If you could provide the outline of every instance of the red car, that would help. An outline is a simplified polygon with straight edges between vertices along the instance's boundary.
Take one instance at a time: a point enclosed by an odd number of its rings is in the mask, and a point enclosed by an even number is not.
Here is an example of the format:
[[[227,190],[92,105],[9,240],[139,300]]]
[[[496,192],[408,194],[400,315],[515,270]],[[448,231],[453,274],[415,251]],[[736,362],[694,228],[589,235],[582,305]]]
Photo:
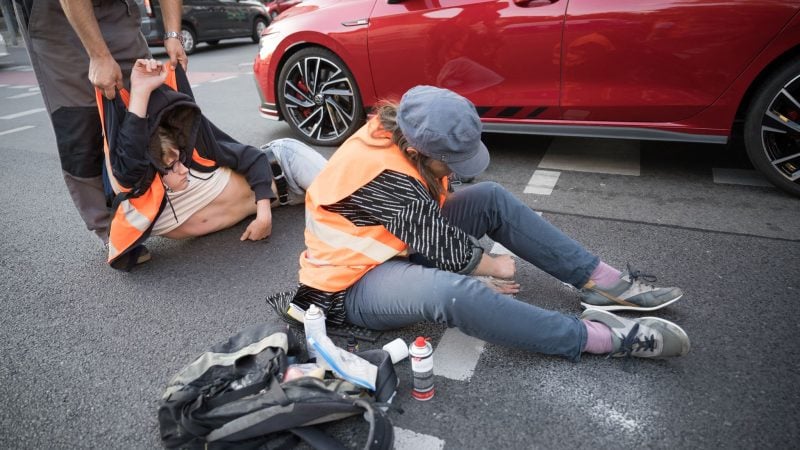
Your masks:
[[[741,134],[753,164],[778,186],[800,196],[800,3],[796,0],[740,0],[732,3],[703,0],[459,0],[307,0],[289,10],[263,32],[253,69],[262,100],[260,111],[268,118],[285,120],[307,143],[337,146],[365,121],[365,110],[383,98],[396,99],[413,85],[426,84],[449,88],[469,98],[476,105],[487,132],[494,132],[721,143]]]

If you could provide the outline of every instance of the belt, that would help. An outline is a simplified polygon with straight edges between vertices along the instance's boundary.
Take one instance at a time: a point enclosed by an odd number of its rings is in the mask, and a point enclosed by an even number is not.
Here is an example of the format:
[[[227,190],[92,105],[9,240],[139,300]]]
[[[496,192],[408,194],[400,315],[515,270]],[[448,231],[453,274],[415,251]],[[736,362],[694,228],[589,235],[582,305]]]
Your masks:
[[[276,185],[278,197],[278,201],[280,205],[285,205],[289,203],[288,194],[288,185],[284,175],[283,170],[274,154],[273,154],[272,150],[267,148],[263,150],[267,156],[271,169],[273,175],[273,179]]]

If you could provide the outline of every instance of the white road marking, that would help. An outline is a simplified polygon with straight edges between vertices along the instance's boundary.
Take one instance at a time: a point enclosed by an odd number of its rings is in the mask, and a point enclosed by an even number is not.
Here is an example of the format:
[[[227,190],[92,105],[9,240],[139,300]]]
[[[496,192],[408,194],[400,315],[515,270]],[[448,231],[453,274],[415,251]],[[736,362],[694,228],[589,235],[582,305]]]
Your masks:
[[[242,63],[238,64],[239,67],[246,66],[251,66],[255,63],[251,62],[245,62],[247,63]]]
[[[394,427],[394,450],[442,450],[446,442],[433,436],[418,433],[398,427]]]
[[[557,182],[561,172],[545,170],[536,170],[529,181],[523,192],[527,194],[550,195]]]
[[[189,86],[191,86],[191,88],[196,88],[200,86],[200,84],[193,84]]]
[[[10,86],[7,84],[0,84],[0,88]]]
[[[235,76],[230,76],[212,80],[210,80],[210,82],[215,83],[228,80],[233,79],[238,77],[238,75],[233,75]]]
[[[32,92],[36,91],[34,92],[38,92],[40,91],[40,87],[36,86],[38,87],[34,87],[27,89]]]
[[[721,168],[712,168],[713,178],[714,183],[723,184],[754,186],[773,187],[771,183],[765,179],[763,175],[758,171],[752,170]]]
[[[7,97],[7,99],[15,99],[33,96],[39,95],[39,94],[38,90],[34,92],[28,92]]]
[[[538,168],[561,170],[636,176],[640,176],[640,141],[633,140],[593,139],[560,137],[553,140],[542,160],[539,164]]]
[[[13,71],[28,71],[32,70],[31,66],[25,65],[21,65],[19,66],[13,66],[6,69],[6,70]]]
[[[0,136],[17,132],[22,131],[33,128],[35,128],[35,126],[27,125],[28,126],[24,126],[7,130],[5,131],[0,131]]]
[[[10,89],[28,89],[34,86],[32,85],[16,85],[14,86],[9,86]]]
[[[486,343],[479,339],[467,335],[454,328],[449,328],[445,332],[437,346],[434,353],[434,371],[435,375],[461,381],[467,381],[471,378]]]
[[[33,109],[17,113],[4,116],[0,116],[0,119],[7,120],[33,114],[40,112],[45,111],[45,108],[36,108],[34,109]]]

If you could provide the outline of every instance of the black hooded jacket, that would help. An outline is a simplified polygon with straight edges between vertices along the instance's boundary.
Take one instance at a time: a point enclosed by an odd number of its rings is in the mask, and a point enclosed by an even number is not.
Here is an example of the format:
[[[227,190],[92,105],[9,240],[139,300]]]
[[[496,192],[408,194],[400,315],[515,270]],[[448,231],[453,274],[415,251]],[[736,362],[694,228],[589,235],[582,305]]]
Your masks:
[[[148,189],[156,171],[163,171],[164,167],[161,158],[161,147],[157,134],[157,128],[160,124],[177,129],[181,162],[193,171],[208,172],[216,167],[204,167],[192,161],[192,149],[196,149],[201,157],[214,161],[217,166],[228,167],[244,176],[254,193],[256,200],[277,198],[271,189],[272,175],[267,156],[255,147],[240,143],[222,131],[203,116],[193,97],[187,78],[179,66],[176,72],[178,92],[165,85],[153,91],[149,99],[146,119],[126,111],[118,95],[113,101],[114,107],[119,113],[116,117],[123,117],[117,131],[110,155],[113,174],[121,185],[143,193]]]

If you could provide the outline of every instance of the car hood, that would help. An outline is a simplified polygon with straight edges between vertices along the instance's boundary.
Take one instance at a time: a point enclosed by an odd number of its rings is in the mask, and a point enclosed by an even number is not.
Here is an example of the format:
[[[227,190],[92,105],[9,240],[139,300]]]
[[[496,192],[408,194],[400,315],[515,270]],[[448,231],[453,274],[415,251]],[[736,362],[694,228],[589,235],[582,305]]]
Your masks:
[[[333,9],[340,10],[348,10],[348,14],[356,17],[354,18],[367,18],[371,12],[375,3],[378,0],[304,0],[285,11],[278,17],[278,23],[297,16],[302,16],[320,10],[329,10]]]

